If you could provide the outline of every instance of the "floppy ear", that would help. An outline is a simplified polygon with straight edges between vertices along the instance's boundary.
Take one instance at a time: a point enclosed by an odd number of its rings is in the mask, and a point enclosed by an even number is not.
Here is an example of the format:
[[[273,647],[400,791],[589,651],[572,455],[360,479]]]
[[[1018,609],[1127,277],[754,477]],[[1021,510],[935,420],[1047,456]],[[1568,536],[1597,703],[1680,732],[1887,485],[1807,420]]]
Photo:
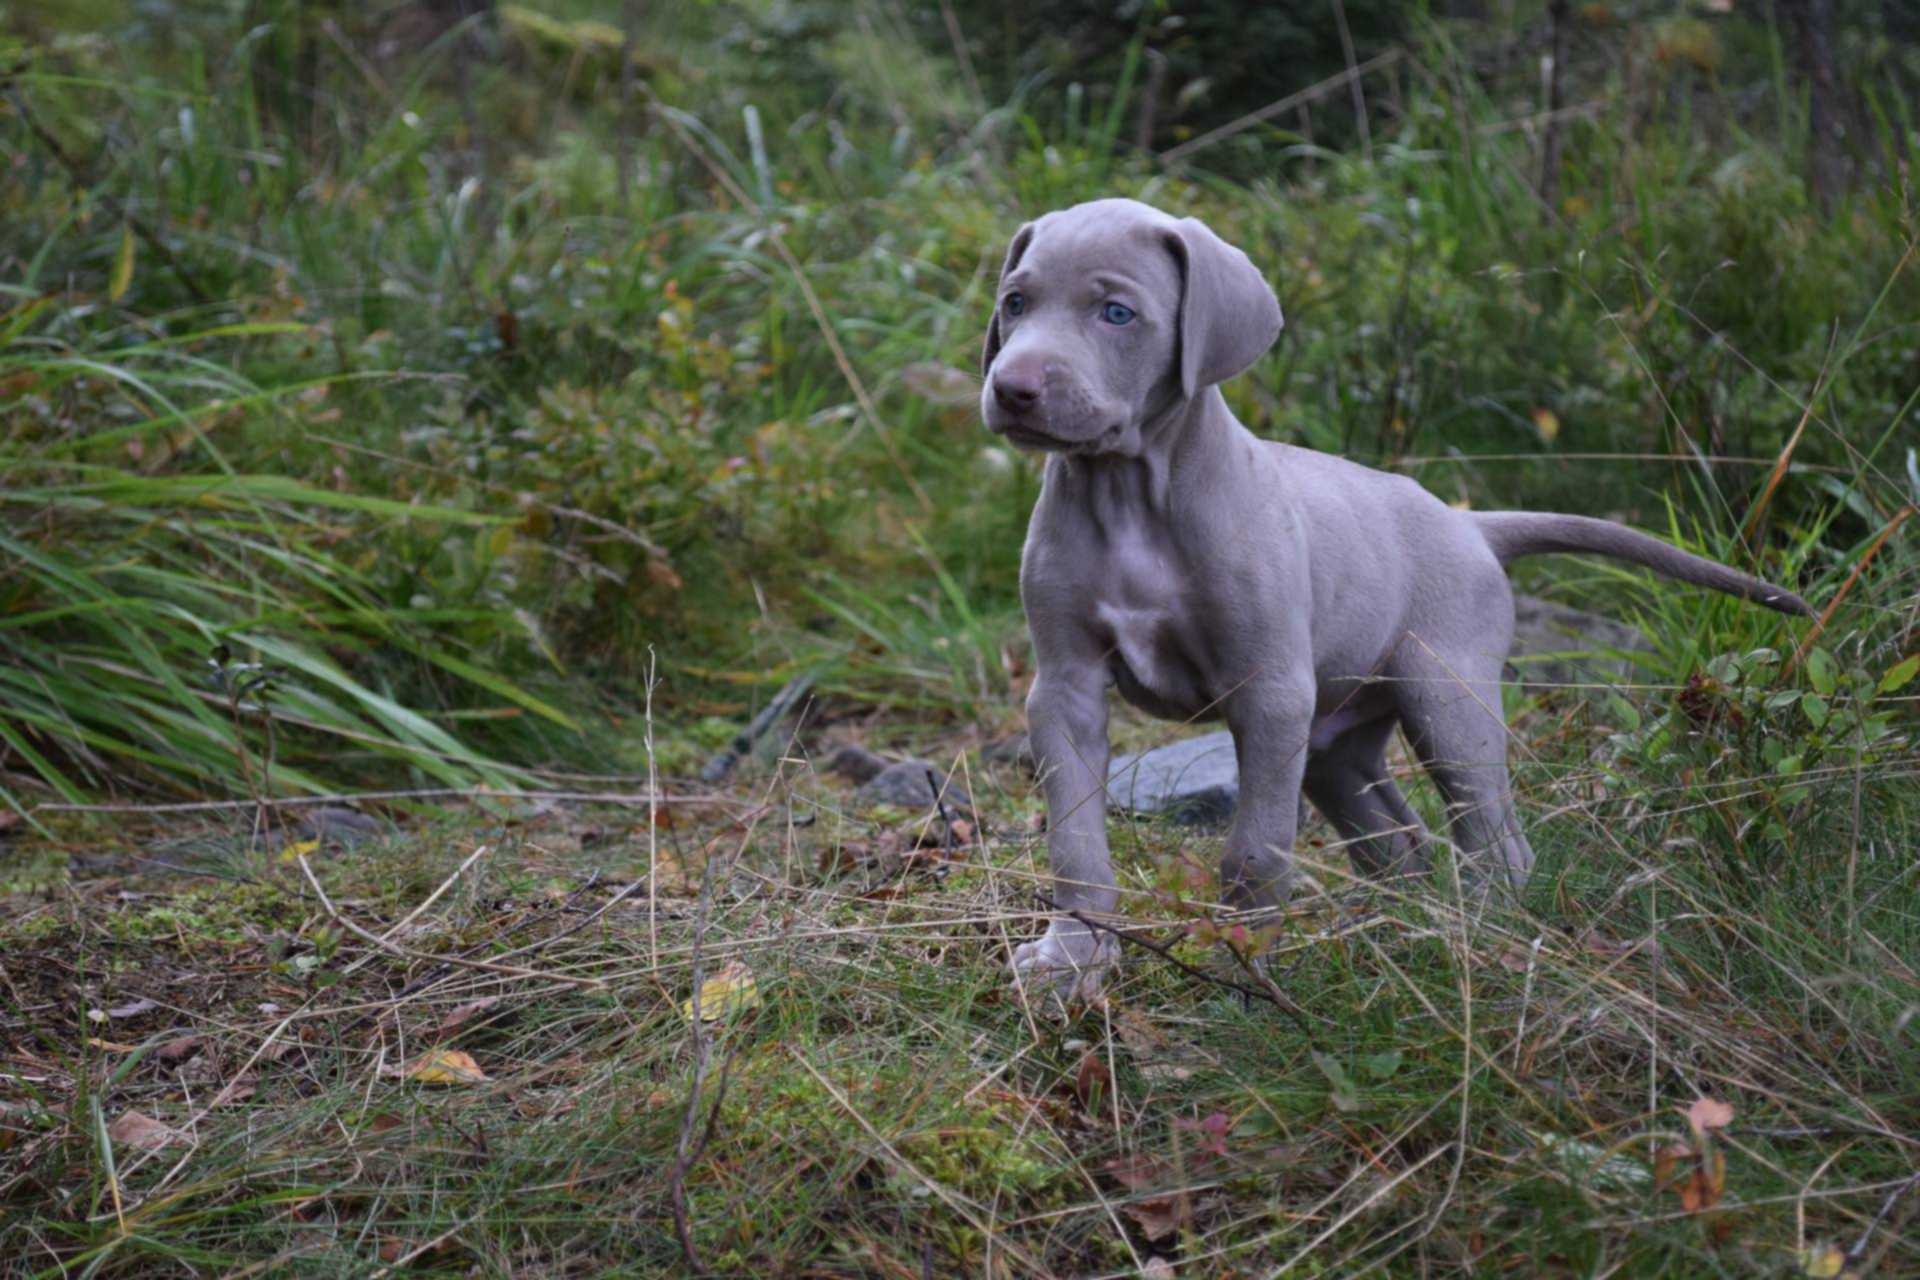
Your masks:
[[[1190,399],[1203,387],[1225,381],[1246,369],[1274,342],[1284,324],[1279,303],[1268,283],[1245,253],[1225,242],[1197,219],[1185,218],[1162,234],[1182,273],[1182,285],[1177,340],[1179,369],[1183,396]]]
[[[985,338],[982,360],[982,374],[987,374],[1001,347],[999,289],[996,285],[993,308]],[[1017,231],[1011,241],[999,277],[1001,281],[1016,268],[1031,241],[1035,226],[1035,222],[1028,222]]]

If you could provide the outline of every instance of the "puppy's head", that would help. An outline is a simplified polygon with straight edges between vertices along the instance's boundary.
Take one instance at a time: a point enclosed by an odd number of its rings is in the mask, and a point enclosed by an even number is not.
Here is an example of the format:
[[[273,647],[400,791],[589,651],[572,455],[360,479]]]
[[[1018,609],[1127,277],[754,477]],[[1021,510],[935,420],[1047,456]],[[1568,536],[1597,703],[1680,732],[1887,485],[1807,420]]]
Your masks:
[[[1283,323],[1278,301],[1252,261],[1193,218],[1176,219],[1137,201],[1110,198],[1051,213],[1020,228],[1009,247],[984,345],[982,411],[987,426],[1020,447],[1078,454],[1139,454],[1144,425],[1183,400],[1241,372],[1272,344]]]

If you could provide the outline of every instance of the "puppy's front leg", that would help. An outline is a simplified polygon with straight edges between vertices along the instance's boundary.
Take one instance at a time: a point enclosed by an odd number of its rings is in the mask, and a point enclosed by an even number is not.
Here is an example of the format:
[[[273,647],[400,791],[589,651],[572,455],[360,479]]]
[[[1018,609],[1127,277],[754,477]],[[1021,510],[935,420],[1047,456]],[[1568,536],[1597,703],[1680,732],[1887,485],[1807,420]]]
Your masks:
[[[1222,897],[1231,905],[1243,909],[1285,904],[1294,876],[1292,849],[1299,821],[1301,788],[1307,758],[1314,702],[1314,689],[1297,681],[1253,681],[1237,690],[1226,706],[1228,724],[1234,735],[1241,793],[1221,864]]]
[[[1053,901],[1064,911],[1103,915],[1113,910],[1118,894],[1107,845],[1105,783],[1109,759],[1105,670],[1096,663],[1051,666],[1043,661],[1027,699],[1030,740],[1047,802],[1049,863],[1053,879]],[[1018,979],[1051,984],[1063,998],[1090,998],[1098,993],[1104,971],[1118,960],[1116,939],[1065,915],[1054,918],[1043,937],[1016,948],[1011,963]]]

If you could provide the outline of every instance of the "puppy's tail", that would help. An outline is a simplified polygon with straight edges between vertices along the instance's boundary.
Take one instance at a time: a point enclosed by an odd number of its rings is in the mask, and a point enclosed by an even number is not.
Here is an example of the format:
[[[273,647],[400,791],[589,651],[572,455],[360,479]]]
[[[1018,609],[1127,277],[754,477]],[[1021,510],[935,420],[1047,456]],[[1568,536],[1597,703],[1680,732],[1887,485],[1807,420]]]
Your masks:
[[[1614,522],[1575,515],[1519,512],[1474,513],[1473,517],[1487,543],[1503,566],[1521,557],[1549,553],[1577,553],[1598,554],[1643,565],[1662,575],[1728,593],[1785,613],[1810,616],[1813,611],[1801,597],[1781,587],[1679,549]]]

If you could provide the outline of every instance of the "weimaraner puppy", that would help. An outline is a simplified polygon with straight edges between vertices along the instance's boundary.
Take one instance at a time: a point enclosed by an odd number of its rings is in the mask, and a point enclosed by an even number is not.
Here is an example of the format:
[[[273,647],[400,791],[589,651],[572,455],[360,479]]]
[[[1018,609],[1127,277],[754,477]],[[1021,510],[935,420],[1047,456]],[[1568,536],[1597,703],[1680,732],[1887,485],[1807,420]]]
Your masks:
[[[1534,863],[1510,796],[1500,682],[1515,616],[1505,567],[1518,557],[1547,552],[1597,552],[1798,615],[1809,609],[1797,595],[1608,521],[1562,514],[1478,513],[1453,509],[1411,481],[1321,453],[1257,438],[1234,418],[1216,385],[1246,369],[1277,337],[1283,318],[1273,291],[1247,256],[1202,225],[1128,199],[1103,199],[1048,214],[1020,228],[1008,249],[983,352],[985,425],[1017,446],[1049,455],[1022,557],[1021,588],[1037,666],[1026,708],[1050,818],[1047,841],[1059,917],[1012,956],[1015,973],[1074,996],[1094,994],[1118,947],[1071,915],[1111,913],[1118,899],[1105,830],[1108,685],[1149,714],[1184,721],[1224,718],[1234,737],[1242,791],[1220,868],[1226,901],[1245,908],[1285,901],[1302,791],[1341,833],[1359,870],[1378,875],[1425,869],[1427,833],[1386,772],[1385,749],[1397,723],[1442,793],[1462,870],[1482,886],[1496,869],[1518,886]]]

